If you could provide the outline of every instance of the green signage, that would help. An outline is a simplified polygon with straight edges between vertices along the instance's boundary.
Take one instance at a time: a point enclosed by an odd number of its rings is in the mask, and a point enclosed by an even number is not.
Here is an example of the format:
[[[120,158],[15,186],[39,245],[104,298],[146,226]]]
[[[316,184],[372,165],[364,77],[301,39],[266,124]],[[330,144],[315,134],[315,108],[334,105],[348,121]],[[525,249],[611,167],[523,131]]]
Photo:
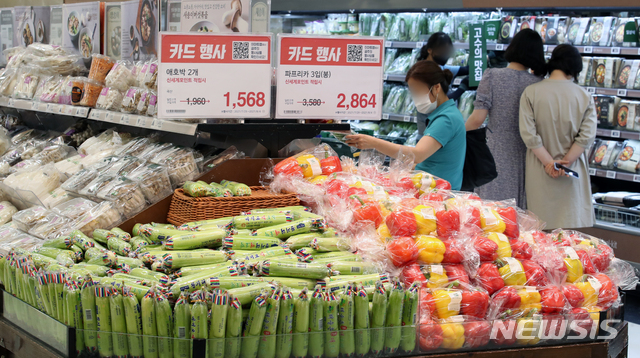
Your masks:
[[[499,29],[501,21],[499,20],[485,20],[484,23],[485,24],[486,38],[489,41],[494,41],[498,39],[499,35]]]
[[[471,24],[469,28],[469,49],[470,53],[469,58],[469,83],[470,87],[477,87],[487,66],[486,41],[486,30],[484,24]]]

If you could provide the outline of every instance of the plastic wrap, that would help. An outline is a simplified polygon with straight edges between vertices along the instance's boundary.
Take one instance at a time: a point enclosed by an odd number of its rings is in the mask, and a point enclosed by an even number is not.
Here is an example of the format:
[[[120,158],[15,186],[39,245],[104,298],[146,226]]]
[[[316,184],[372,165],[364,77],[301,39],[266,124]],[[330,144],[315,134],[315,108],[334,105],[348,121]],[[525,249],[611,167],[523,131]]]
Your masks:
[[[13,249],[21,249],[29,251],[32,251],[38,247],[43,241],[31,235],[25,234],[21,234],[5,241],[4,239],[0,244],[0,252],[7,253]]]
[[[142,115],[146,115],[148,109],[151,91],[149,90],[143,90],[135,113]]]
[[[86,81],[84,88],[82,92],[82,98],[78,104],[82,106],[91,107],[95,107],[97,101],[101,93],[102,89],[102,84],[97,81],[90,79]]]
[[[106,86],[116,89],[119,91],[123,92],[135,85],[135,78],[132,73],[131,68],[132,65],[130,61],[122,60],[113,65],[112,69],[109,72],[105,80]]]
[[[99,204],[88,199],[80,198],[74,198],[74,199],[67,201],[52,208],[51,211],[59,215],[61,215],[72,220],[76,219],[96,207]]]
[[[13,215],[12,220],[15,226],[22,231],[27,232],[39,221],[45,218],[50,212],[44,207],[40,206],[35,206],[30,208],[20,211]]]
[[[61,236],[66,232],[73,231],[69,225],[71,221],[63,216],[54,213],[50,213],[36,223],[28,232],[29,234],[33,235],[42,239],[52,239]]]
[[[33,170],[12,174],[4,180],[4,184],[15,189],[31,191],[42,201],[49,193],[60,185],[60,181],[61,175],[52,164],[50,164]]]
[[[73,77],[70,81],[71,90],[70,97],[70,104],[75,105],[79,105],[83,97],[83,94],[85,90],[85,86],[88,80],[87,78],[81,77]]]
[[[131,217],[144,209],[146,205],[146,201],[143,193],[137,182],[127,179],[124,177],[118,177],[109,184],[101,189],[97,194],[98,198],[113,201],[121,211],[126,218]]]
[[[140,137],[131,140],[125,145],[118,149],[115,153],[118,156],[123,156],[127,155],[131,156],[140,157],[144,159],[141,155],[148,147],[150,142],[149,138]]]
[[[72,176],[84,168],[80,161],[83,158],[79,155],[75,155],[57,162],[54,165],[57,170],[62,174],[68,177]]]
[[[108,228],[115,227],[123,219],[115,204],[109,201],[105,201],[100,204],[73,222],[73,226],[88,236],[92,235],[93,230],[100,228]]]
[[[199,173],[197,165],[192,152],[184,148],[172,147],[165,150],[158,152],[150,161],[154,163],[167,166],[172,185],[176,187],[187,181],[195,179]]]
[[[147,116],[156,117],[157,115],[157,94],[155,91],[151,90],[150,92],[149,90],[149,99],[148,108],[146,114]]]
[[[148,202],[153,204],[172,194],[173,192],[167,168],[157,164],[150,164],[152,163],[139,167],[127,175],[127,178],[137,182]]]
[[[44,206],[48,208],[52,208],[58,205],[70,200],[74,198],[69,192],[61,188],[56,188],[48,193],[41,201]]]
[[[112,175],[108,174],[103,174],[101,173],[90,182],[82,189],[78,193],[86,197],[93,198],[97,198],[97,193],[116,179],[116,177]]]
[[[63,189],[70,192],[78,192],[90,183],[94,179],[98,176],[98,172],[96,171],[86,169],[82,169],[62,184],[61,187]]]
[[[51,79],[45,82],[41,93],[39,98],[34,98],[34,100],[38,100],[42,102],[51,103],[58,103],[61,90],[64,83],[64,77],[58,76],[53,76]]]
[[[73,89],[74,77],[68,76],[63,78],[62,82],[55,95],[58,99],[57,103],[62,104],[71,105],[73,101],[71,101]],[[55,103],[57,102],[52,102]]]
[[[144,86],[150,89],[156,90],[157,88],[157,81],[158,61],[156,60],[152,60],[148,65],[147,70],[144,74],[143,82]]]
[[[96,108],[114,111],[120,111],[122,105],[123,95],[119,90],[114,87],[103,87],[96,103]]]
[[[622,144],[622,149],[616,160],[614,165],[616,169],[622,170],[627,172],[636,173],[640,166],[640,141],[634,140],[627,140]]]
[[[139,87],[133,87],[128,89],[125,93],[123,98],[121,111],[124,113],[136,113],[138,105],[141,99],[142,95],[145,90]]]
[[[50,75],[44,75],[40,77],[39,82],[32,99],[35,102],[39,102],[42,95],[45,90],[45,86],[48,84],[55,85],[55,83],[53,80],[54,76]]]
[[[7,97],[11,97],[13,94],[17,83],[18,77],[18,70],[14,68],[6,68],[0,76],[0,94]]]
[[[107,73],[111,70],[114,65],[114,61],[110,57],[99,54],[92,54],[92,60],[88,78],[97,82],[104,83]]]
[[[7,201],[1,201],[0,204],[0,224],[4,224],[10,221],[13,215],[18,212],[18,211],[14,205]]]
[[[15,90],[14,89],[13,97],[19,99],[32,99],[36,91],[40,79],[43,75],[38,68],[34,67],[21,67],[18,71]]]

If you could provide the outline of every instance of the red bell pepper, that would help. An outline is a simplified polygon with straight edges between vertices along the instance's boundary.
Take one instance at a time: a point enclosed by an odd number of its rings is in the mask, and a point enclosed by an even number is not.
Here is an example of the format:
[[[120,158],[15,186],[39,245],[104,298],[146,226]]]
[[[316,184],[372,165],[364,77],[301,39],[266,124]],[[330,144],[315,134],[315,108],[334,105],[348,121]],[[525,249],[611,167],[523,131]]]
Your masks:
[[[578,306],[577,308],[573,308],[570,312],[570,317],[572,321],[570,325],[572,331],[578,334],[582,333],[572,328],[574,327],[580,327],[585,331],[590,332],[592,328],[593,324],[593,320],[591,316],[587,310]]]
[[[542,309],[542,313],[551,314],[557,314],[562,313],[565,307],[566,301],[562,291],[559,287],[555,286],[548,286],[538,291],[540,292]]]
[[[349,197],[358,201],[359,205],[353,212],[353,224],[364,222],[366,221],[374,223],[375,227],[378,228],[382,222],[383,218],[379,207],[376,203],[370,202],[366,202],[356,195]]]
[[[470,280],[468,275],[463,265],[459,264],[449,264],[443,266],[446,272],[449,283],[457,281],[460,283],[469,284]]]
[[[449,240],[441,240],[445,245],[446,249],[442,263],[449,263],[456,264],[461,263],[465,260],[462,254],[462,244],[456,240],[451,239]]]
[[[565,283],[562,287],[565,298],[573,308],[581,307],[584,301],[584,295],[582,291],[577,287],[573,284]]]
[[[295,158],[291,157],[282,161],[275,165],[274,170],[274,174],[278,175],[282,175],[298,177],[303,178],[303,172],[298,162]]]
[[[519,308],[521,304],[521,298],[517,291],[514,287],[510,286],[506,286],[496,293],[492,298],[492,307],[494,305],[499,308],[499,312],[503,312]]]
[[[442,239],[447,239],[452,237],[460,231],[460,218],[459,211],[455,209],[451,210],[447,210],[447,207],[445,203],[445,209],[436,212],[436,220],[437,230],[438,236]]]
[[[483,288],[491,295],[504,287],[504,282],[497,268],[494,264],[490,263],[483,263],[478,270],[476,278],[481,287]]]
[[[492,325],[487,321],[472,321],[464,324],[465,345],[471,348],[475,348],[484,346],[488,344],[490,340]]]
[[[556,246],[571,246],[572,242],[570,236],[568,235],[563,231],[559,231],[554,235],[552,237],[552,243]]]
[[[503,346],[506,345],[513,345],[516,343],[517,339],[516,333],[517,329],[517,324],[516,320],[509,319],[511,320],[494,320],[492,329],[495,334],[495,338],[493,338],[493,343]]]
[[[597,273],[597,272],[587,252],[588,251],[583,250],[579,249],[581,250],[576,250],[577,255],[578,255],[583,267],[583,270],[584,274],[590,274],[592,275]]]
[[[411,179],[412,178],[407,177],[403,177],[397,182],[396,186],[399,188],[403,189],[407,192],[411,192],[416,191],[416,189],[415,185]]]
[[[468,230],[481,229],[481,217],[480,210],[478,207],[469,205],[467,208],[468,212],[468,216],[466,222],[464,222],[464,225]]]
[[[419,290],[419,305],[421,321],[425,319],[430,319],[435,316],[436,312],[436,308],[434,299],[430,292],[430,290],[425,287]]]
[[[349,187],[344,181],[336,179],[334,179],[329,181],[326,185],[326,193],[330,195],[334,195],[338,196],[343,199],[347,198],[347,192],[349,191]],[[365,190],[365,194],[366,196],[366,192]]]
[[[387,250],[394,266],[401,267],[405,265],[416,261],[419,253],[414,241],[411,237],[400,237],[395,239],[387,245]]]
[[[564,317],[560,315],[553,315],[543,314],[543,320],[542,324],[544,328],[544,337],[557,337],[564,338],[566,326],[563,322],[564,321]]]
[[[403,209],[399,209],[389,214],[386,219],[386,224],[388,227],[392,236],[395,237],[406,236],[410,236],[414,235],[417,231],[417,225],[415,216],[412,211]]]
[[[516,210],[512,207],[505,208],[501,208],[495,209],[501,217],[505,223],[506,227],[504,233],[507,237],[514,239],[519,238],[519,232],[518,219]]]
[[[447,190],[451,190],[451,184],[447,181],[443,179],[436,179],[436,184],[435,188],[438,189]]]
[[[465,315],[472,316],[480,319],[484,319],[486,315],[489,304],[490,297],[485,291],[477,289],[470,290],[462,290],[462,297],[460,305],[460,314]]]
[[[422,271],[419,265],[415,263],[407,265],[403,269],[401,275],[402,280],[405,286],[405,287],[409,287],[412,283],[416,282],[420,282],[421,284],[420,286],[426,285],[427,280]]]
[[[336,172],[341,172],[342,170],[341,162],[338,156],[329,156],[324,159],[320,160],[320,165],[322,170],[322,174],[324,175],[328,175],[332,174]]]
[[[510,239],[510,243],[512,251],[512,257],[516,258],[521,260],[524,259],[528,260],[532,258],[533,254],[532,250],[529,244],[524,241],[516,239]]]
[[[489,261],[492,262],[494,261],[499,257],[497,252],[498,248],[498,244],[491,240],[486,237],[478,235],[474,239],[474,246],[480,257],[480,261],[483,262]]]
[[[443,341],[443,332],[441,326],[436,322],[430,319],[420,321],[419,338],[419,345],[421,350],[426,351],[434,350],[438,348],[442,345]]]
[[[355,187],[350,187],[347,192],[347,197],[349,197],[353,195],[357,195],[362,197],[366,197],[368,195],[367,191],[363,188]]]
[[[421,196],[421,200],[425,202],[442,202],[444,201],[444,197],[437,191],[432,191],[427,193],[426,193]]]
[[[520,260],[524,270],[528,285],[538,287],[543,287],[548,285],[549,281],[545,273],[545,271],[540,265],[535,262],[531,260]]]
[[[593,276],[598,280],[602,286],[600,288],[598,295],[598,306],[605,310],[609,308],[617,301],[619,297],[616,285],[613,282],[607,275],[601,273]]]
[[[595,249],[591,251],[591,259],[594,266],[598,271],[602,272],[606,271],[610,264],[611,260],[613,256],[613,251],[610,246],[603,244],[599,244]]]

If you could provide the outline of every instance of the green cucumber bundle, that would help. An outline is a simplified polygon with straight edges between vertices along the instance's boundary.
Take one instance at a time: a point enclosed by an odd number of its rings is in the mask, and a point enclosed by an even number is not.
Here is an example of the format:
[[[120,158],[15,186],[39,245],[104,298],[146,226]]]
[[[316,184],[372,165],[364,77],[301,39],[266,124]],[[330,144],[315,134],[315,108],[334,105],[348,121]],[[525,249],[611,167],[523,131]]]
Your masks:
[[[266,310],[263,322],[262,333],[260,337],[259,343],[258,358],[274,358],[276,351],[276,339],[275,337],[280,309],[280,303],[282,292],[280,287],[267,298]]]
[[[219,228],[211,228],[211,229],[204,231],[181,232],[178,234],[171,235],[164,240],[163,247],[167,250],[189,250],[201,248],[216,248],[221,246],[225,237],[227,236],[226,230]]]
[[[289,214],[279,213],[267,213],[263,214],[241,215],[233,218],[232,222],[235,229],[242,229],[255,230],[272,226],[284,224],[288,223],[293,221],[293,216]]]
[[[225,355],[225,338],[226,334],[227,318],[229,307],[229,298],[228,293],[219,289],[213,291],[212,297],[211,320],[208,339],[208,358],[223,358]]]
[[[400,344],[401,338],[401,332],[404,298],[404,291],[401,282],[395,282],[391,291],[389,294],[385,326],[387,327],[385,330],[385,349],[384,347],[385,354],[392,354],[396,352]]]
[[[338,308],[340,301],[340,297],[335,295],[332,291],[324,294],[324,321],[325,325],[324,336],[324,355],[328,358],[337,358],[340,353],[340,349],[339,322]]]
[[[250,196],[252,192],[251,191],[250,187],[245,184],[240,183],[232,181],[223,180],[219,183],[223,186],[227,189],[228,189],[232,192],[233,196]]]
[[[289,358],[292,351],[292,342],[294,306],[294,299],[291,292],[288,288],[284,288],[280,302],[280,310],[278,318],[278,323],[276,333],[276,358]]]
[[[112,327],[113,351],[114,355],[119,358],[124,358],[128,357],[129,353],[127,334],[127,328],[123,297],[117,290],[112,290],[109,300],[110,312]]]
[[[404,293],[404,300],[402,318],[402,335],[400,345],[401,352],[407,353],[414,352],[416,345],[416,329],[419,298],[418,292],[419,292],[419,282],[414,282]]]
[[[143,338],[143,353],[144,358],[158,358],[158,349],[156,315],[154,301],[154,294],[153,290],[149,290],[141,300],[141,314]]]
[[[354,319],[354,287],[350,284],[345,290],[340,299],[338,307],[338,318],[340,333],[340,354],[344,357],[352,357],[355,353]]]
[[[166,296],[162,293],[156,291],[155,304],[155,309],[158,340],[158,354],[159,358],[173,358],[173,312]]]
[[[254,297],[246,322],[245,327],[242,334],[243,340],[240,353],[241,358],[256,358],[258,353],[259,339],[262,329],[267,307],[266,306],[266,298],[272,294],[271,290],[266,290]]]
[[[369,300],[367,293],[360,284],[354,297],[354,311],[355,347],[355,355],[360,358],[366,356],[369,352],[371,344],[369,327],[370,329]]]
[[[293,337],[292,342],[292,354],[294,358],[303,358],[307,356],[309,341],[309,324],[310,320],[309,313],[309,304],[308,289],[304,288],[297,297],[294,298],[292,328]]]
[[[225,333],[225,358],[239,358],[241,349],[241,341],[243,318],[243,314],[242,305],[238,299],[230,295],[229,298],[230,302],[227,314],[227,323]]]
[[[378,355],[383,351],[385,340],[385,334],[384,330],[387,311],[387,294],[384,286],[382,282],[378,282],[376,285],[376,289],[373,295],[370,324],[371,326],[371,350],[373,354]]]
[[[141,309],[139,302],[135,295],[126,287],[123,291],[123,304],[126,322],[126,325],[129,350],[129,354],[134,358],[139,358],[143,357],[144,352],[143,337],[142,339],[143,331]]]
[[[112,325],[110,307],[109,297],[111,294],[111,289],[107,287],[103,287],[99,285],[95,287],[95,308],[97,326],[97,342],[98,352],[101,357],[111,357],[114,353],[114,349],[112,335]]]
[[[188,301],[188,297],[186,292],[182,292],[176,302],[174,308],[174,358],[191,358],[191,342],[186,332],[190,332],[191,320],[191,307]]]

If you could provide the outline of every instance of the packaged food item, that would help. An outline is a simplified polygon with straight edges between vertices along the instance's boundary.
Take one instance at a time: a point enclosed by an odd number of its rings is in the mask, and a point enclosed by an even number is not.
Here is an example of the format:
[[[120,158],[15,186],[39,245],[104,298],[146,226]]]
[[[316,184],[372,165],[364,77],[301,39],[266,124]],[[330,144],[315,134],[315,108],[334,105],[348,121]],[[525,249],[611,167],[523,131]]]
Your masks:
[[[83,164],[79,161],[83,158],[79,155],[76,155],[59,161],[54,164],[55,168],[62,174],[68,178],[75,174],[79,171],[83,169]]]
[[[130,61],[122,60],[114,64],[111,70],[106,77],[105,82],[106,86],[113,88],[121,92],[124,92],[131,87],[135,85],[135,77],[132,73],[131,68],[132,65]]]
[[[616,159],[622,149],[622,143],[615,141],[601,141],[595,149],[593,157],[591,164],[600,167],[604,169],[612,169]]]
[[[47,165],[38,167],[31,170],[27,170],[15,173],[10,175],[4,180],[4,184],[15,189],[23,190],[32,192],[41,201],[53,190],[59,186],[61,175],[51,163]]]
[[[39,81],[42,76],[42,74],[36,67],[25,66],[18,69],[18,75],[14,92],[13,97],[17,99],[32,99],[35,93],[39,83]]]
[[[640,101],[621,100],[617,107],[616,120],[617,127],[623,130],[636,131],[640,131]]]
[[[513,16],[504,16],[501,23],[499,32],[498,43],[509,43],[513,38],[515,34],[518,27],[518,23],[519,19]],[[544,39],[544,36],[541,37]]]
[[[619,104],[620,98],[614,96],[596,95],[594,98],[595,105],[598,116],[598,127],[602,128],[606,128],[610,129],[614,127],[615,123],[615,109],[618,102]]]
[[[0,92],[3,96],[10,97],[14,92],[16,85],[18,77],[18,69],[14,68],[6,68],[0,76]]]
[[[41,200],[43,205],[47,208],[52,208],[67,201],[72,200],[74,197],[67,191],[60,187],[55,189],[50,192]]]
[[[58,103],[59,97],[65,78],[61,76],[54,76],[48,81],[44,85],[43,90],[41,94],[38,98],[39,101],[47,103]]]
[[[36,89],[32,99],[35,102],[39,102],[43,92],[44,92],[46,84],[49,83],[53,83],[52,79],[55,77],[51,75],[44,75],[40,77],[39,82]]]
[[[640,141],[634,140],[626,140],[623,144],[621,150],[615,163],[615,167],[620,170],[628,172],[635,173],[640,169]]]
[[[42,239],[52,239],[62,235],[62,232],[68,230],[69,232],[72,231],[71,227],[69,225],[71,221],[67,218],[63,216],[53,213],[49,213],[28,231],[29,234],[33,235]]]
[[[132,156],[127,155],[122,157],[115,157],[117,160],[110,165],[108,169],[104,170],[105,174],[110,174],[116,176],[126,176],[128,173],[145,164],[145,160]]]
[[[140,154],[144,152],[148,147],[150,142],[149,138],[139,137],[140,138],[135,138],[117,150],[115,154],[118,156],[123,156],[127,155],[144,158]]]
[[[123,96],[121,92],[114,87],[103,87],[96,103],[96,108],[114,111],[120,111],[122,104]]]
[[[617,23],[617,17],[594,17],[591,19],[590,34],[591,46],[610,46],[614,31]]]
[[[166,166],[168,170],[172,184],[175,188],[187,181],[194,180],[199,173],[193,153],[185,148],[173,147],[156,154],[150,161],[154,163]]]
[[[613,87],[615,80],[614,76],[618,73],[616,70],[619,67],[622,60],[621,58],[605,57],[594,57],[593,60],[593,75],[591,83],[592,86],[609,88]]]
[[[128,89],[123,98],[121,111],[124,113],[135,113],[141,98],[144,91],[142,88],[137,87],[133,87]]]
[[[78,193],[86,197],[93,198],[97,198],[97,194],[100,190],[108,185],[114,180],[117,179],[113,175],[103,174],[101,173],[96,177],[88,184],[82,189]]]
[[[58,162],[68,157],[76,154],[75,148],[65,145],[61,145],[55,144],[46,147],[42,149],[39,153],[33,156],[32,160],[37,161],[41,165]]]
[[[638,25],[635,18],[619,18],[617,24],[612,40],[612,46],[621,47],[637,47],[639,42],[638,35]]]
[[[568,43],[577,46],[582,45],[585,38],[585,34],[587,34],[591,20],[589,17],[576,17],[571,19],[567,34]]]
[[[7,253],[13,249],[21,249],[29,251],[32,251],[42,244],[42,240],[39,239],[31,235],[25,234],[20,235],[12,238],[0,244],[0,251],[6,253]]]
[[[72,104],[71,100],[73,87],[73,81],[74,77],[68,76],[64,78],[57,94],[58,102],[56,103],[70,105]]]
[[[126,177],[138,183],[144,195],[148,202],[153,204],[172,194],[173,192],[167,168],[157,164],[149,163],[136,169],[128,174]]]
[[[85,84],[81,100],[80,99],[79,105],[89,107],[95,107],[97,101],[99,97],[102,90],[102,85],[97,81],[90,79],[88,79]]]
[[[148,108],[150,98],[149,93],[150,95],[150,90],[145,89],[144,91],[143,89],[136,111],[136,113],[142,115],[146,115]]]
[[[102,188],[97,194],[98,198],[105,200],[113,201],[123,214],[125,218],[131,217],[144,209],[146,205],[146,201],[143,193],[137,182],[128,179],[124,177],[119,177],[115,179],[108,185]]]
[[[135,86],[143,88],[144,86],[145,88],[145,84],[144,80],[149,67],[149,63],[148,62],[144,62],[139,64],[139,66],[137,66],[136,77],[136,82]]]
[[[154,61],[150,61],[149,66],[148,64],[147,70],[144,76],[144,84],[147,88],[155,90],[157,89],[157,76],[158,64],[157,60],[152,60]]]
[[[45,207],[41,206],[35,206],[33,207],[19,211],[13,215],[12,220],[16,228],[17,228],[25,232],[27,232],[38,222],[47,216],[49,212]]]
[[[553,44],[564,43],[565,41],[567,25],[568,18],[563,16],[551,16],[547,18],[546,36],[544,39],[546,44]]]
[[[149,99],[148,108],[146,114],[148,116],[154,117],[157,116],[157,94],[156,92],[152,90],[149,94]]]
[[[104,228],[111,228],[117,226],[122,219],[121,215],[114,203],[108,201],[100,203],[100,204],[73,222],[72,226],[83,232],[85,235],[90,236],[95,229]]]
[[[0,225],[4,224],[10,221],[11,221],[12,216],[18,212],[17,208],[14,205],[7,201],[1,201],[0,204]]]
[[[52,208],[51,211],[57,214],[68,218],[72,220],[76,219],[92,209],[98,205],[98,203],[92,201],[84,198],[75,198]]]
[[[96,171],[86,169],[82,169],[66,181],[61,185],[62,189],[71,192],[78,192],[88,185],[90,182],[98,176],[98,172]]]
[[[71,86],[71,95],[70,104],[75,105],[79,105],[84,93],[85,85],[87,82],[87,78],[81,77],[73,77],[70,82]]]
[[[111,70],[114,65],[115,61],[109,57],[104,55],[98,54],[92,54],[92,60],[88,78],[97,82],[104,83],[107,73]]]

